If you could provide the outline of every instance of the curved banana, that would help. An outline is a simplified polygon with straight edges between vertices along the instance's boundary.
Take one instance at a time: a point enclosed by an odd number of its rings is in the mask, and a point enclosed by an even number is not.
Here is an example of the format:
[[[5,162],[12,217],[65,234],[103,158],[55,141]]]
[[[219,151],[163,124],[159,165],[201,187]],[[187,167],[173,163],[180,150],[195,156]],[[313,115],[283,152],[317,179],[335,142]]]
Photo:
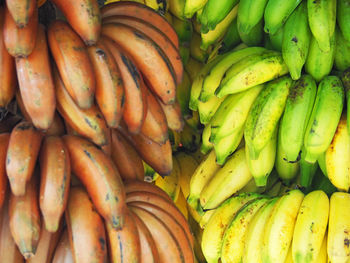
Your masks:
[[[346,69],[350,67],[350,41],[346,40],[343,33],[340,31],[338,26],[337,25],[335,30],[336,38],[336,42],[334,60],[334,66],[337,70],[341,71],[345,71]]]
[[[190,184],[191,178],[194,172],[198,166],[199,164],[194,158],[192,155],[182,152],[178,152],[175,156],[178,162],[181,172],[179,176],[179,181],[182,192],[185,198],[189,197],[190,189]]]
[[[321,154],[318,158],[318,162],[312,163],[307,162],[305,158],[307,153],[306,150],[305,146],[303,146],[301,150],[300,159],[300,184],[304,187],[309,187],[312,183],[314,177],[320,164],[320,168],[321,166],[320,161],[320,157],[321,157],[325,154]]]
[[[228,27],[228,28],[222,40],[221,45],[221,46],[218,51],[219,54],[227,53],[228,52],[235,48],[241,41],[238,31],[237,26],[237,16],[231,23]]]
[[[18,0],[6,0],[6,5],[17,26],[17,27],[22,28],[26,26],[28,24],[30,19],[33,15],[35,11],[36,5],[37,0],[24,0],[26,1]]]
[[[209,123],[222,103],[225,100],[226,96],[219,98],[215,96],[214,96],[209,99],[209,100],[205,102],[199,101],[198,104],[198,109],[200,120],[201,123],[204,124],[204,125]]]
[[[239,3],[237,21],[237,26],[240,32],[247,34],[263,19],[265,8],[268,1],[269,0],[262,0],[258,1],[252,0],[241,0]]]
[[[244,44],[251,47],[258,46],[260,46],[262,42],[264,37],[263,22],[264,22],[262,18],[250,31],[249,33],[245,33],[240,31],[240,29],[238,29],[238,31],[240,38]]]
[[[336,20],[337,18],[337,23],[343,36],[346,41],[350,42],[350,31],[348,26],[350,22],[350,5],[349,0],[338,0],[337,3],[336,12],[337,10],[337,15]]]
[[[203,154],[207,154],[210,150],[212,150],[214,145],[210,142],[211,128],[211,124],[209,123],[207,124],[206,124],[203,130],[202,135],[202,141],[200,146],[200,150]]]
[[[281,52],[282,52],[282,45],[283,41],[284,29],[285,26],[283,26],[274,34],[270,34],[266,35],[266,38],[270,41],[271,47],[270,49],[275,50]]]

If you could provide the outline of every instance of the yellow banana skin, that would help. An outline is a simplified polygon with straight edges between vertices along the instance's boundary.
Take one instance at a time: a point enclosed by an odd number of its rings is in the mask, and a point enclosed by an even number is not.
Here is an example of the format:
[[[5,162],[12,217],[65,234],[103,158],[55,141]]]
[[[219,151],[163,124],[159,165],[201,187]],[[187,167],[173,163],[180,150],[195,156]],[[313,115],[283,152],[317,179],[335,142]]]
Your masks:
[[[295,223],[300,206],[304,197],[304,195],[300,190],[296,189],[288,192],[279,199],[274,207],[270,217],[266,225],[264,234],[262,250],[262,262],[267,263],[284,262],[286,258],[292,240],[294,228]]]
[[[187,0],[185,1],[184,14],[185,18],[189,18],[188,19],[192,18],[195,13],[199,10],[202,9],[205,4],[206,4],[207,0]]]
[[[311,116],[309,120],[304,139],[304,144],[306,151],[305,160],[310,163],[315,163],[320,154],[326,151],[331,142],[336,130],[342,112],[344,99],[344,89],[341,80],[335,76],[327,76],[319,84],[315,102]]]
[[[198,110],[200,118],[200,122],[203,124],[206,124],[210,122],[213,116],[216,112],[218,108],[219,108],[221,104],[225,99],[226,97],[219,98],[215,96],[214,96],[209,99],[209,100],[205,102],[199,101],[198,104]]]
[[[330,201],[329,224],[328,230],[327,251],[330,262],[335,263],[345,263],[349,262],[350,258],[350,249],[349,245],[350,235],[350,194],[340,192],[336,192],[331,195]]]
[[[215,213],[211,217],[206,226],[203,232],[202,241],[201,245],[203,253],[208,263],[217,263],[220,257],[223,238],[226,228],[234,217],[237,212],[242,207],[249,202],[257,198],[261,197],[261,195],[254,193],[243,193],[243,194],[229,198],[215,210]]]
[[[327,195],[322,190],[318,190],[309,193],[304,198],[299,210],[298,216],[295,225],[292,244],[292,248],[293,262],[298,263],[318,263],[317,259],[320,252],[328,224],[329,208],[329,200]]]
[[[213,149],[213,144],[209,141],[211,130],[211,124],[209,123],[207,124],[206,124],[203,130],[202,135],[202,143],[200,147],[200,151],[204,154],[207,154],[209,151]]]

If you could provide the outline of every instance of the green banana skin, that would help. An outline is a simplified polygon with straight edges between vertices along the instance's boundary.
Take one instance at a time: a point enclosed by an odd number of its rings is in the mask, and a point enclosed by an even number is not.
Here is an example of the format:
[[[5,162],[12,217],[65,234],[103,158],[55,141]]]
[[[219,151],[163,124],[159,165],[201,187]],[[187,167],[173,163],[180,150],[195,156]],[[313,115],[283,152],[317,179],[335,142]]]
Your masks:
[[[223,54],[230,51],[231,50],[238,45],[241,41],[238,31],[237,26],[237,16],[231,23],[222,41],[221,46],[218,52],[219,54]]]
[[[266,86],[260,93],[256,99],[249,113],[246,121],[244,134],[246,143],[249,147],[250,151],[250,158],[254,160],[258,158],[260,153],[270,140],[284,110],[289,90],[292,84],[292,80],[289,76],[285,76],[273,81],[269,82]]]
[[[280,27],[282,27],[287,20],[290,15],[299,4],[302,0],[269,0],[266,6],[264,14],[265,25],[264,29],[266,33],[273,34],[274,34],[278,31]]]
[[[188,43],[191,41],[193,32],[193,27],[191,21],[187,20],[182,20],[178,18],[175,16],[173,16],[172,25],[176,32],[179,38],[180,43]]]
[[[342,33],[337,26],[335,31],[336,37],[336,44],[335,51],[334,64],[335,68],[340,71],[343,71],[349,67],[350,67],[350,41],[347,41],[344,37]]]
[[[238,50],[234,50],[230,52],[223,55],[221,60],[209,71],[204,80],[203,85],[199,99],[204,102],[208,100],[215,95],[214,94],[226,72],[230,67],[236,63],[238,63],[243,59],[249,56],[262,54],[268,52],[271,54],[271,52],[262,47],[249,47],[251,48],[246,48]]]
[[[310,163],[315,163],[320,154],[324,153],[331,143],[341,116],[344,100],[344,89],[341,80],[335,76],[327,76],[319,83],[316,99],[306,131],[304,141],[306,152],[305,160]]]
[[[184,14],[185,18],[189,18],[188,19],[192,18],[195,13],[199,10],[206,4],[207,0],[185,0]]]
[[[350,22],[350,0],[337,0],[337,20],[340,30],[346,41],[350,42],[350,26],[349,28]]]
[[[327,52],[322,51],[319,47],[315,38],[313,36],[311,39],[309,50],[305,65],[305,71],[309,74],[318,82],[319,82],[326,76],[330,73],[333,66],[335,53],[335,48],[336,44],[335,41],[335,34],[331,37],[330,46],[330,50]]]
[[[311,32],[309,28],[308,22],[307,9],[306,2],[302,2],[294,11],[290,16],[287,21],[284,27],[284,31],[282,45],[282,52],[283,58],[289,69],[290,74],[293,80],[296,80],[300,78],[302,68],[305,64],[309,48],[311,37]]]
[[[264,32],[263,27],[263,19],[261,19],[248,33],[241,31],[239,27],[238,29],[239,35],[243,43],[244,43],[251,47],[255,46],[259,46],[262,43],[263,39]]]
[[[238,63],[234,64],[227,70],[225,75],[221,82],[219,88],[215,92],[216,97],[222,97],[228,94],[231,94],[243,91],[254,86],[258,85],[277,78],[284,75],[288,73],[288,68],[284,62],[282,56],[279,52],[273,51],[266,51],[268,52],[257,55],[254,55],[244,58],[240,61]]]
[[[209,141],[211,129],[211,125],[210,124],[211,123],[207,124],[203,130],[202,137],[202,143],[200,147],[200,149],[203,154],[207,154],[213,148],[213,144]]]
[[[350,132],[350,67],[343,72],[343,73],[341,77],[342,82],[344,87],[346,97],[347,115],[347,127]]]
[[[314,177],[314,176],[317,171],[318,167],[319,167],[318,162],[312,163],[310,163],[305,160],[306,152],[305,148],[303,148],[301,152],[300,167],[300,182],[301,186],[306,187],[306,188],[310,186]]]
[[[179,45],[179,51],[180,55],[183,65],[186,65],[190,57],[190,50],[187,43],[186,43]]]
[[[300,153],[303,143],[304,135],[312,110],[315,101],[317,88],[315,81],[310,75],[303,75],[298,81],[294,83],[290,90],[286,103],[286,106],[281,121],[280,129],[281,131],[281,147],[286,156],[286,160],[290,162],[296,161]]]
[[[282,52],[282,47],[284,32],[284,27],[286,26],[282,26],[275,34],[268,34],[268,36],[270,40],[272,48],[272,49],[277,51]]]
[[[337,0],[307,0],[307,8],[309,24],[312,34],[316,40],[319,47],[322,51],[327,52],[331,49],[331,37],[334,33],[336,21],[336,11],[337,3],[336,5]]]
[[[240,0],[239,4],[237,26],[240,32],[246,35],[263,19],[264,13],[265,8],[268,1],[269,0]]]

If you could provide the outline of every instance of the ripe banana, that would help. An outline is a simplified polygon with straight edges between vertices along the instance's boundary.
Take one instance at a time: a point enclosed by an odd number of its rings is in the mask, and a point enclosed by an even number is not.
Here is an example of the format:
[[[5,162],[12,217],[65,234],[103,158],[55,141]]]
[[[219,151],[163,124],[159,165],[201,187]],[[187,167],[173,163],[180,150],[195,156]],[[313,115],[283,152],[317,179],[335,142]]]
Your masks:
[[[336,26],[335,35],[336,33],[336,43],[334,59],[334,65],[337,70],[342,71],[343,71],[350,67],[350,41],[346,40],[342,32],[340,31],[338,26]]]
[[[200,120],[201,123],[205,125],[206,124],[208,124],[211,120],[213,116],[224,100],[225,100],[226,96],[219,98],[215,96],[214,96],[209,99],[209,100],[205,102],[199,101],[198,104],[198,109]]]
[[[22,28],[26,26],[29,22],[30,19],[33,15],[35,11],[36,5],[36,1],[34,0],[24,0],[26,1],[18,0],[6,0],[6,5],[17,26],[17,27]]]
[[[202,9],[208,0],[185,0],[184,15],[185,18],[189,19],[193,17],[193,16],[198,10]]]
[[[270,140],[281,116],[284,110],[287,98],[292,81],[291,77],[285,76],[268,83],[264,89],[259,94],[253,104],[250,112],[248,115],[244,131],[245,141],[248,146],[250,152],[249,155],[252,160],[258,159],[260,153]]]
[[[250,173],[246,159],[245,149],[241,148],[232,155],[232,157],[228,160],[222,168],[218,169],[214,176],[212,178],[205,186],[200,194],[200,205],[204,210],[211,209],[218,207],[223,201],[238,191],[246,185],[252,177],[251,173]]]
[[[255,1],[253,0],[241,0],[239,3],[238,13],[237,20],[237,26],[239,31],[245,34],[247,34],[263,19],[264,13],[265,8],[268,1],[268,0]]]
[[[336,12],[337,10],[337,23],[343,36],[346,41],[350,42],[350,31],[348,26],[350,22],[350,5],[349,0],[338,0],[337,3]]]
[[[72,253],[72,250],[69,242],[68,231],[67,229],[66,229],[61,236],[61,237],[56,248],[53,256],[52,263],[67,263],[72,262],[74,261]]]
[[[329,201],[327,195],[323,191],[319,190],[317,191],[313,191],[305,196],[301,204],[295,225],[292,243],[292,248],[293,262],[298,263],[305,263],[320,262],[317,261],[325,235],[328,222],[329,208]]]
[[[311,38],[311,32],[309,28],[308,19],[307,6],[305,1],[299,4],[299,5],[289,17],[284,27],[283,37],[282,44],[282,52],[283,58],[288,67],[291,76],[293,80],[298,80],[301,75],[301,71],[306,61],[309,49]]]
[[[265,226],[262,248],[262,262],[284,262],[286,258],[290,245],[292,241],[295,222],[297,217],[300,206],[304,197],[304,195],[300,190],[296,189],[290,191],[283,196],[277,201]]]
[[[210,142],[211,128],[211,124],[209,123],[207,124],[206,124],[203,130],[202,135],[202,142],[200,147],[200,151],[204,154],[206,154],[211,150],[212,150],[214,145]]]
[[[179,152],[174,156],[177,160],[180,167],[181,172],[179,176],[179,181],[182,192],[185,198],[189,197],[190,189],[190,184],[191,178],[194,172],[198,166],[199,164],[194,158],[192,155],[183,152]]]
[[[305,135],[304,142],[306,153],[305,160],[310,163],[315,163],[319,155],[326,151],[331,142],[336,130],[336,128],[340,119],[343,107],[344,97],[344,89],[341,80],[335,76],[327,76],[319,84],[315,102],[310,119],[309,120]]]
[[[257,85],[261,84],[279,77],[284,75],[288,73],[288,68],[284,62],[281,53],[268,51],[265,53],[249,56],[241,60],[237,63],[232,65],[227,71],[219,87],[215,92],[218,97],[222,97],[229,94],[240,92]]]

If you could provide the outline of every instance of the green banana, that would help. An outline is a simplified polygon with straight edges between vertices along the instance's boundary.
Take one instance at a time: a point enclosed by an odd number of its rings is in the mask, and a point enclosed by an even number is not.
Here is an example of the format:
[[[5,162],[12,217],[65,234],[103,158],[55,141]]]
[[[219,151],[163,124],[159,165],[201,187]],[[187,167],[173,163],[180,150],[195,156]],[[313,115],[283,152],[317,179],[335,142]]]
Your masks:
[[[169,1],[169,10],[173,16],[175,16],[180,19],[185,19],[184,12],[185,4],[185,0],[173,0]]]
[[[246,145],[248,145],[250,151],[249,156],[253,161],[258,158],[261,151],[268,143],[274,132],[285,107],[286,102],[290,87],[292,84],[292,80],[289,76],[285,76],[271,82],[267,83],[266,87],[261,91],[254,102],[247,119],[244,133]]]
[[[333,66],[335,53],[335,49],[336,43],[335,34],[332,35],[330,42],[330,50],[327,52],[322,51],[319,47],[315,38],[313,36],[311,39],[309,50],[305,65],[305,71],[309,74],[318,82],[319,82],[326,76],[330,73]]]
[[[203,253],[208,263],[217,263],[220,257],[223,238],[225,231],[227,227],[240,209],[249,202],[256,199],[261,197],[261,195],[256,193],[244,193],[237,196],[232,197],[228,199],[219,206],[211,217],[206,226],[203,232],[202,241],[201,245]]]
[[[310,29],[318,45],[320,50],[324,52],[329,52],[331,48],[331,39],[334,33],[336,21],[336,14],[337,0],[307,0],[307,8],[308,18]]]
[[[189,18],[188,19],[192,18],[195,13],[202,8],[203,8],[207,1],[208,0],[185,0],[184,14],[185,18]]]
[[[190,56],[203,63],[206,63],[209,56],[208,52],[201,49],[200,47],[201,39],[201,35],[195,32],[193,32],[192,37],[190,44]]]
[[[282,52],[283,58],[289,69],[290,74],[293,80],[296,80],[300,78],[303,65],[305,64],[308,53],[311,37],[311,32],[309,28],[308,22],[307,9],[306,2],[301,2],[300,4],[289,17],[284,27],[284,31],[282,45]]]
[[[214,30],[219,23],[224,19],[237,4],[240,0],[223,0],[219,1],[215,0],[208,0],[203,9],[202,13],[200,17],[201,27],[201,31],[202,33],[206,33],[210,30]]]
[[[311,163],[310,163],[305,160],[306,154],[306,150],[304,146],[301,151],[300,160],[300,182],[301,186],[305,187],[309,187],[310,186],[317,171],[319,162]]]
[[[219,54],[222,54],[230,51],[231,50],[241,42],[241,40],[238,33],[237,24],[237,16],[231,23],[228,28],[222,41],[221,46],[219,50]]]
[[[326,151],[331,142],[336,130],[342,112],[344,99],[344,89],[341,80],[335,76],[327,76],[319,84],[315,102],[309,122],[306,131],[304,141],[306,152],[305,160],[310,163],[315,163],[320,154]]]
[[[215,92],[218,97],[222,97],[229,94],[240,92],[252,87],[266,82],[275,79],[288,73],[288,69],[286,65],[283,60],[281,53],[273,51],[266,51],[268,52],[256,55],[249,56],[232,65],[226,72],[225,76],[223,78],[219,87]]]
[[[304,135],[312,110],[315,101],[317,88],[315,81],[310,75],[303,75],[300,79],[293,84],[291,88],[286,102],[286,106],[281,121],[280,129],[281,131],[281,148],[285,154],[287,161],[293,162],[296,161],[300,153],[303,143]]]
[[[350,68],[349,66],[342,74],[341,79],[344,86],[345,93],[346,97],[347,113],[347,122],[349,132],[350,130]]]
[[[342,71],[350,67],[350,41],[347,41],[344,37],[338,26],[336,26],[336,32],[335,30],[336,38],[336,43],[334,59],[334,65],[337,70]]]
[[[285,25],[284,25],[274,34],[268,34],[268,36],[270,40],[272,47],[272,49],[277,51],[282,52],[282,46],[283,42],[284,30]]]
[[[193,32],[193,27],[191,21],[187,20],[183,20],[178,18],[175,16],[173,16],[172,25],[176,32],[178,36],[180,43],[188,43],[191,41]]]
[[[225,99],[226,97],[219,98],[215,96],[214,96],[209,99],[209,100],[205,102],[199,101],[198,104],[198,110],[200,118],[200,120],[202,124],[206,124],[209,123],[212,118],[221,104]]]
[[[244,44],[245,43],[248,46],[252,47],[254,46],[258,46],[262,43],[264,35],[263,24],[263,19],[261,19],[248,33],[242,32],[239,27],[238,30],[238,31],[240,38]]]
[[[183,65],[186,65],[187,64],[190,57],[190,49],[188,45],[188,43],[184,43],[179,46],[179,52]]]
[[[223,37],[227,31],[233,20],[237,17],[238,5],[236,5],[227,15],[220,23],[218,23],[214,30],[209,30],[209,31],[205,33],[201,33],[201,36],[202,40],[200,46],[201,50],[208,50],[209,47],[214,44],[218,43]]]
[[[216,160],[218,164],[223,165],[226,161],[227,158],[238,148],[240,143],[243,138],[243,134],[244,130],[243,128],[239,129],[238,129],[231,134],[227,136],[222,138],[215,144],[214,143],[214,148],[216,155]]]
[[[273,34],[274,34],[278,31],[280,27],[282,27],[294,10],[299,4],[302,0],[269,0],[266,6],[264,14],[265,25],[264,29],[266,33]]]
[[[211,120],[211,132],[210,141],[215,144],[219,142],[222,138],[227,136],[243,128],[252,105],[260,92],[264,89],[264,84],[261,84],[254,87],[245,91],[239,93],[228,95],[223,102],[222,102],[214,115]]]
[[[244,252],[246,238],[249,226],[250,223],[258,211],[264,207],[269,200],[268,198],[260,198],[262,199],[255,200],[248,204],[239,211],[236,215],[232,221],[227,227],[223,238],[223,242],[221,252],[221,262],[224,263],[238,262],[242,262],[243,258],[243,250]]]
[[[269,0],[240,0],[238,12],[237,23],[238,30],[242,33],[246,35],[249,34],[252,29],[263,19],[264,13],[265,8],[268,1]]]
[[[229,68],[240,61],[244,58],[254,55],[261,54],[268,51],[264,48],[260,47],[251,47],[232,51],[223,55],[221,60],[209,71],[204,80],[203,85],[199,99],[204,102],[208,100],[213,97],[216,90],[219,86],[222,79]]]
[[[348,0],[337,0],[337,19],[338,25],[342,34],[347,42],[350,42],[350,27],[349,29],[350,21],[350,1]]]
[[[184,119],[188,119],[192,116],[192,112],[188,107],[189,102],[190,98],[191,88],[191,81],[189,75],[185,70],[183,73],[183,81],[177,86],[176,93],[177,101],[179,102],[182,114],[184,118]]]
[[[209,141],[211,130],[211,124],[209,123],[204,127],[202,135],[202,142],[200,148],[200,149],[203,154],[207,154],[212,148],[213,150],[213,144]]]
[[[322,171],[323,175],[327,177],[328,179],[328,176],[326,166],[326,152],[325,152],[319,156],[317,160],[317,162],[321,171]]]
[[[218,170],[215,174],[213,178],[206,184],[202,191],[200,195],[200,204],[204,210],[211,209],[218,207],[222,202],[245,186],[248,181],[252,178],[252,175],[250,174],[246,159],[245,150],[243,147],[234,153],[231,158],[226,161],[225,165]]]

